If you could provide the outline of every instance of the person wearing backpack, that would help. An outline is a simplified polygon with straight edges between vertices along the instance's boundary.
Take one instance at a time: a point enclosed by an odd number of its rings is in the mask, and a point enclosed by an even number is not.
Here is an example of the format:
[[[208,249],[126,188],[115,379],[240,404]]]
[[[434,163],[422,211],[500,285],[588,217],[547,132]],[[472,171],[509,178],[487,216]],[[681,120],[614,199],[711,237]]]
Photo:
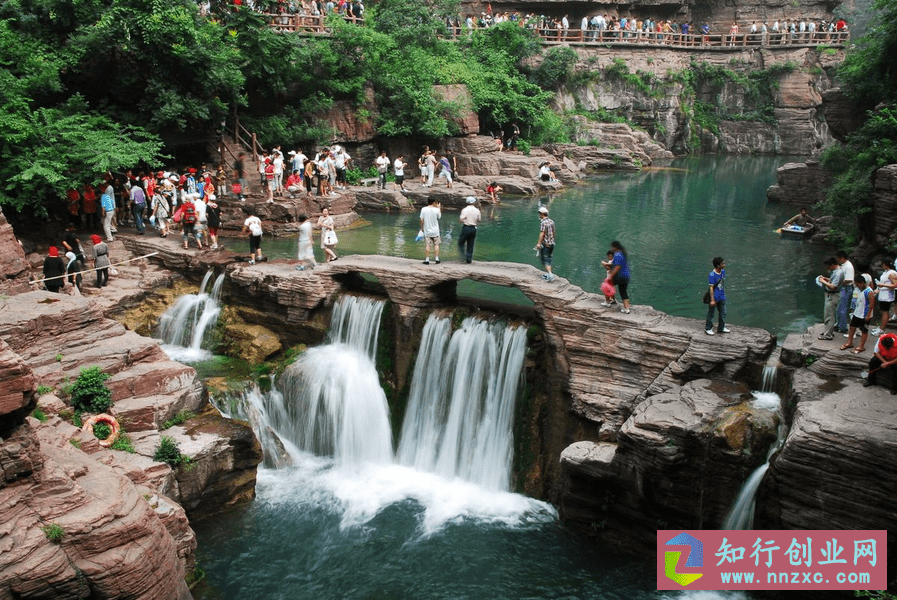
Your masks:
[[[133,181],[130,190],[130,202],[135,222],[135,226],[139,235],[144,235],[143,213],[146,203],[146,198],[145,193],[141,186]]]
[[[195,237],[199,249],[202,249],[201,234],[195,233],[195,229],[198,219],[195,203],[196,194],[185,194],[185,200],[181,209],[181,219],[183,226],[183,246],[186,250],[189,246],[189,241],[190,237]]]

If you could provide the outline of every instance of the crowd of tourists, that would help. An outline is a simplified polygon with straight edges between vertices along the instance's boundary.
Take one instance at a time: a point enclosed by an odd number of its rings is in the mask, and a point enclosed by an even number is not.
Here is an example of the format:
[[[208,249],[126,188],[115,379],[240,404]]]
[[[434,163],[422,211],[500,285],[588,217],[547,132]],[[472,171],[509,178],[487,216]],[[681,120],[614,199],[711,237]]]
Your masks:
[[[718,40],[729,45],[752,45],[820,43],[842,40],[849,30],[844,18],[813,17],[796,19],[754,21],[742,24],[734,23],[717,31],[711,23],[705,21],[698,26],[687,20],[666,19],[649,16],[643,17],[598,13],[571,19],[567,13],[562,16],[520,12],[516,11],[493,12],[490,4],[478,15],[473,13],[446,17],[445,24],[450,36],[457,37],[470,34],[475,29],[486,29],[505,22],[512,22],[533,31],[546,40],[594,42],[621,41],[692,45],[704,45],[710,43],[710,35],[718,36]],[[273,5],[260,3],[256,9],[272,15],[272,26],[287,29],[296,27],[296,18],[305,18],[310,22],[298,21],[302,28],[320,32],[325,30],[324,17],[330,15],[340,16],[353,23],[363,19],[365,9],[361,0],[293,1],[280,0]],[[235,0],[236,6],[242,4],[242,0]]]

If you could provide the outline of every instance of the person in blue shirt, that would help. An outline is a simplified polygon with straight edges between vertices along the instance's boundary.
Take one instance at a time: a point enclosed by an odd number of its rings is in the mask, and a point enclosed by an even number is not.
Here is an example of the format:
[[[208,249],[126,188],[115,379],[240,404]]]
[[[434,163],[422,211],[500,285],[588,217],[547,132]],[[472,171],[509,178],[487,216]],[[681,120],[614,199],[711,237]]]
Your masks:
[[[713,269],[710,273],[708,279],[708,283],[710,290],[710,301],[705,326],[705,333],[709,335],[714,335],[713,326],[714,311],[718,312],[718,320],[717,333],[729,333],[730,331],[725,324],[725,320],[727,312],[727,306],[724,288],[725,270],[725,260],[721,257],[716,257],[712,259]]]
[[[623,307],[620,312],[630,314],[630,303],[628,293],[628,287],[630,279],[630,273],[628,265],[628,258],[625,249],[619,241],[612,241],[610,250],[614,253],[608,276],[617,287],[621,296]]]

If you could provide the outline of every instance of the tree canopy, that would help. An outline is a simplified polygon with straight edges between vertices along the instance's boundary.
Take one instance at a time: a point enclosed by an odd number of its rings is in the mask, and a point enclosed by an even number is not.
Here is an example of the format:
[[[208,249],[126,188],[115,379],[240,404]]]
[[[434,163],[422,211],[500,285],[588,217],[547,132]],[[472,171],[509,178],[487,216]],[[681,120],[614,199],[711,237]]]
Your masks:
[[[542,48],[532,32],[512,22],[473,32],[454,42],[446,39],[447,16],[457,14],[457,0],[382,0],[369,10],[363,27],[334,16],[327,19],[333,35],[314,38],[282,34],[269,27],[259,13],[219,0],[212,2],[212,15],[202,15],[195,0],[1,0],[0,17],[0,205],[43,212],[69,188],[87,183],[110,171],[119,171],[141,164],[153,167],[167,164],[165,140],[181,132],[214,132],[238,108],[241,120],[256,132],[264,145],[316,142],[330,137],[319,115],[339,99],[360,107],[372,92],[380,109],[374,124],[380,135],[437,137],[455,134],[454,117],[460,108],[434,94],[434,85],[466,84],[485,130],[498,129],[515,120],[534,143],[557,140],[565,134],[558,117],[545,108],[552,94],[539,86],[557,82],[545,69],[531,74],[522,63]]]
[[[848,50],[845,60],[837,69],[837,76],[849,96],[861,107],[867,108],[867,119],[861,127],[847,136],[844,143],[831,146],[824,151],[820,162],[833,176],[832,185],[822,206],[824,211],[837,217],[833,227],[835,240],[848,246],[857,243],[864,230],[870,240],[875,238],[868,219],[872,209],[873,198],[872,175],[875,170],[885,165],[897,163],[897,0],[876,0],[874,7],[878,12],[873,27]],[[897,251],[897,245],[885,249],[891,252]]]

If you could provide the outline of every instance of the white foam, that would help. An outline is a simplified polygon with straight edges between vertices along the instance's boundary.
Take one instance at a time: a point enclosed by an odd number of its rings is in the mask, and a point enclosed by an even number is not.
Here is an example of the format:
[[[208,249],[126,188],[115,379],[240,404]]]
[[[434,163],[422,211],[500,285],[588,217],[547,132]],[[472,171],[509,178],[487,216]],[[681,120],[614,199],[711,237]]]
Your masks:
[[[552,522],[557,519],[557,512],[549,504],[517,494],[487,490],[477,485],[457,479],[449,479],[401,465],[366,464],[349,467],[337,466],[332,461],[308,454],[291,468],[274,470],[259,470],[257,491],[259,501],[277,504],[289,503],[310,504],[328,511],[339,511],[342,529],[363,527],[387,507],[410,500],[420,505],[419,532],[421,537],[430,536],[449,524],[469,520],[484,523],[498,523],[513,527],[534,523]]]
[[[212,359],[213,355],[211,351],[199,348],[185,347],[166,344],[162,344],[161,348],[171,360],[183,363],[194,363],[206,361]]]
[[[781,400],[778,394],[771,392],[753,392],[754,398],[752,402],[752,406],[759,409],[774,411],[779,411]]]

